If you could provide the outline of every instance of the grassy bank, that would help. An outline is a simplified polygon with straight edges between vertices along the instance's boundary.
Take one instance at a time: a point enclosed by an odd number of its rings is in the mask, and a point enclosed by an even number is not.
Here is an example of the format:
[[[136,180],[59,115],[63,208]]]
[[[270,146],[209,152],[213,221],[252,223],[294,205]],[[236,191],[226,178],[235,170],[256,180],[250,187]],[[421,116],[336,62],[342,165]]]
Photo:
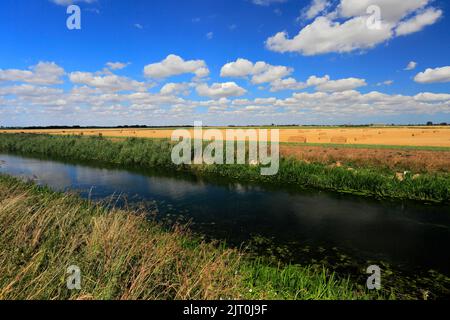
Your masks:
[[[399,179],[395,172],[378,168],[360,168],[353,170],[343,167],[332,167],[319,163],[307,163],[289,158],[281,160],[279,173],[274,176],[261,176],[259,166],[237,165],[227,165],[175,166],[171,160],[172,144],[167,140],[130,139],[119,141],[113,141],[97,137],[61,136],[18,134],[0,134],[0,152],[9,152],[52,157],[53,158],[81,161],[92,161],[105,164],[146,167],[164,167],[173,170],[183,170],[193,172],[200,175],[209,175],[222,176],[241,182],[251,182],[300,186],[364,195],[441,202],[449,202],[450,196],[450,174],[422,174],[418,176],[408,173]]]
[[[250,260],[241,252],[225,248],[216,243],[206,243],[196,240],[180,226],[169,230],[149,220],[141,213],[108,208],[82,200],[75,195],[56,193],[29,183],[24,183],[10,177],[0,175],[0,299],[221,299],[365,299],[382,297],[375,294],[370,295],[345,280],[338,279],[331,273],[311,267],[293,266],[273,267],[261,261]],[[74,264],[80,268],[82,277],[81,290],[67,290],[67,268]]]

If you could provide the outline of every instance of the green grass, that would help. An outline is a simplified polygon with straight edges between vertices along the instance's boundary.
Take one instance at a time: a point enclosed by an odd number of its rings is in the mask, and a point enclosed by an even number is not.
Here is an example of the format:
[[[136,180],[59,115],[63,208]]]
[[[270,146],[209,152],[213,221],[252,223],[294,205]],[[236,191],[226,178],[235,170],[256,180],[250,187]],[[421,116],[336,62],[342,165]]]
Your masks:
[[[119,141],[112,141],[108,139],[97,137],[61,136],[22,134],[0,134],[0,152],[7,152],[41,156],[65,160],[78,161],[87,161],[103,164],[122,166],[134,166],[144,168],[157,168],[162,167],[172,170],[186,171],[199,175],[224,177],[234,181],[278,185],[289,185],[301,188],[306,187],[369,196],[417,200],[446,203],[450,202],[450,175],[446,173],[431,173],[418,176],[408,173],[402,181],[396,178],[395,173],[385,169],[375,168],[360,168],[353,170],[343,167],[333,168],[325,164],[315,163],[310,164],[290,158],[282,158],[280,162],[280,169],[278,174],[274,176],[261,176],[260,166],[236,165],[219,165],[175,166],[171,160],[171,153],[173,145],[167,140],[153,140],[133,138]]]
[[[206,243],[194,238],[182,227],[167,228],[147,219],[143,213],[109,208],[83,200],[75,195],[59,193],[0,174],[0,300],[7,299],[65,300],[70,299],[169,299],[335,299],[373,299],[396,298],[378,293],[369,293],[345,279],[340,279],[325,269],[317,270],[312,267],[295,265],[272,266],[261,260],[252,260],[244,253],[234,249],[228,249],[217,243]],[[81,269],[81,290],[68,290],[66,284],[67,278],[66,269],[74,264]]]

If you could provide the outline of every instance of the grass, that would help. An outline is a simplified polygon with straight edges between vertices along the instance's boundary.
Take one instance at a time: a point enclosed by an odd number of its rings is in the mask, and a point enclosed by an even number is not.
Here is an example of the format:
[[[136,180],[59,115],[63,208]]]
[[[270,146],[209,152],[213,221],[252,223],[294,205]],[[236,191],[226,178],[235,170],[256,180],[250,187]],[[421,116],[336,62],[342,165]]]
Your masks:
[[[175,166],[171,159],[172,144],[166,140],[153,140],[133,138],[119,141],[113,141],[100,137],[60,136],[23,134],[0,134],[0,151],[42,156],[73,161],[88,161],[100,164],[106,164],[122,166],[135,166],[144,168],[157,167],[163,167],[172,170],[181,170],[203,175],[219,176],[241,182],[250,182],[315,188],[359,195],[416,200],[445,203],[450,202],[450,175],[446,173],[432,173],[415,176],[411,173],[407,173],[402,179],[398,179],[395,172],[378,168],[360,168],[353,170],[343,167],[331,167],[325,164],[317,163],[307,163],[290,158],[282,158],[280,162],[280,169],[278,174],[274,176],[261,176],[260,166],[236,165],[215,165]]]
[[[352,284],[346,279],[339,279],[325,269],[320,270],[296,265],[272,266],[261,260],[251,260],[244,253],[234,249],[228,249],[217,243],[205,243],[194,238],[182,227],[167,228],[147,219],[143,213],[116,209],[95,204],[74,195],[59,193],[0,174],[0,299],[28,299],[47,300],[86,299],[162,300],[235,299],[368,299],[395,298],[375,293],[368,293]],[[81,290],[68,290],[66,284],[67,277],[66,270],[71,264],[81,268]]]

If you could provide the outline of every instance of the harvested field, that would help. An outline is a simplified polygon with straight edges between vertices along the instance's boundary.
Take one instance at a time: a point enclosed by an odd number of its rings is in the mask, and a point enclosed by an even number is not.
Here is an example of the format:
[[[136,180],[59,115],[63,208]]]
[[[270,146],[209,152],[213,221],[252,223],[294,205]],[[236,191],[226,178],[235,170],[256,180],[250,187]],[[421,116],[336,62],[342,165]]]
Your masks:
[[[405,146],[426,147],[450,147],[450,127],[382,127],[360,128],[346,128],[325,127],[321,128],[307,128],[303,129],[291,128],[280,128],[280,141],[288,143],[331,144],[366,145]],[[165,128],[161,129],[88,129],[44,130],[5,130],[0,132],[7,132],[18,133],[22,132],[31,133],[42,133],[64,135],[102,135],[106,137],[129,137],[152,138],[170,138],[174,129],[170,128]]]
[[[316,162],[330,164],[342,163],[351,166],[366,166],[385,167],[394,170],[402,171],[407,170],[415,172],[450,172],[450,151],[412,150],[378,149],[370,148],[333,147],[289,145],[281,145],[280,151],[283,156],[291,156],[297,159],[309,162]]]

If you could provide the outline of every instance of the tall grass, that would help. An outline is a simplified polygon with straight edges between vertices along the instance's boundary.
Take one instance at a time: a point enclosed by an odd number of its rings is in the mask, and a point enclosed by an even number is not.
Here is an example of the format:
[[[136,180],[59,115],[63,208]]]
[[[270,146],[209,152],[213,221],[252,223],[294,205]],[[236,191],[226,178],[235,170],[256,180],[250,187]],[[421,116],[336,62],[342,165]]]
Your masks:
[[[198,241],[182,228],[178,227],[168,230],[149,220],[141,213],[106,208],[81,199],[74,195],[56,193],[47,189],[24,183],[9,177],[0,175],[0,299],[213,299],[365,299],[382,297],[377,295],[370,295],[352,285],[348,280],[340,280],[326,270],[318,272],[308,267],[295,266],[273,267],[259,261],[251,261],[241,252],[223,247],[217,244]],[[71,264],[81,268],[81,290],[68,290],[66,284],[67,276],[66,271]]]
[[[374,196],[441,202],[450,202],[450,174],[423,174],[419,176],[408,174],[401,180],[396,178],[395,172],[374,168],[360,168],[356,170],[340,167],[332,168],[324,164],[316,163],[306,163],[290,158],[281,159],[279,174],[272,176],[261,176],[259,166],[237,165],[217,165],[175,166],[171,160],[172,143],[166,140],[153,140],[132,138],[118,141],[114,141],[99,137],[61,136],[16,134],[0,134],[0,151],[45,156],[55,158],[82,161],[94,161],[98,163],[117,165],[126,165],[144,167],[162,167],[193,172],[200,175],[216,175],[226,177],[234,180],[285,185],[287,184],[302,187],[310,187],[349,193]]]

